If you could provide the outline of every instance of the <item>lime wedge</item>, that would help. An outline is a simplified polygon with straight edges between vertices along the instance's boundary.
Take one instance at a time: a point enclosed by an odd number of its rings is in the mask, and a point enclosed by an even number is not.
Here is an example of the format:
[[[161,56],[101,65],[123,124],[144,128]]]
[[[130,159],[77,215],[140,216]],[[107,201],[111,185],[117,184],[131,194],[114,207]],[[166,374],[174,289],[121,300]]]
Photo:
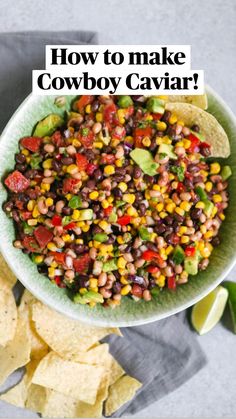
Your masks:
[[[193,326],[198,333],[202,335],[210,331],[219,321],[224,311],[228,297],[228,293],[227,289],[219,285],[217,288],[200,301],[193,307],[191,317],[191,321]]]
[[[222,285],[228,290],[229,296],[229,297],[228,301],[231,315],[233,324],[233,330],[236,335],[236,283],[231,281],[225,281]]]

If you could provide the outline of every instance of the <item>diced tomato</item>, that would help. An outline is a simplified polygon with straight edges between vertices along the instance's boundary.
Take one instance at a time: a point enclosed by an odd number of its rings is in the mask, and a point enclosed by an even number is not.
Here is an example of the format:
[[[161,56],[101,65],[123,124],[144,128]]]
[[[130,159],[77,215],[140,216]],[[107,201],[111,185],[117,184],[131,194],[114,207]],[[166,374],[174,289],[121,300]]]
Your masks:
[[[94,172],[97,168],[98,170],[98,166],[97,164],[89,163],[87,165],[86,172],[89,176],[93,175]]]
[[[75,191],[75,187],[79,182],[79,180],[71,178],[66,178],[65,180],[64,178],[63,185],[63,191],[64,193],[73,192]]]
[[[76,108],[78,109],[80,113],[84,113],[84,109],[87,105],[92,103],[94,99],[94,96],[90,95],[82,95],[75,104]]]
[[[125,109],[125,116],[128,117],[132,115],[133,115],[134,111],[134,106],[130,105],[132,106],[129,106],[129,107]]]
[[[76,227],[76,222],[72,222],[68,223],[68,224],[64,226],[64,230],[68,230],[72,229]]]
[[[194,135],[191,133],[188,137],[188,138],[191,142],[191,144],[189,148],[188,147],[188,152],[192,153],[200,151],[199,150],[200,141],[199,138]]]
[[[127,215],[125,215],[121,216],[119,219],[118,217],[117,223],[122,226],[125,226],[129,224],[131,220],[131,216]]]
[[[93,143],[94,139],[94,135],[92,131],[89,129],[87,129],[88,131],[85,135],[83,129],[82,129],[78,137],[79,140],[85,148],[92,148]]]
[[[21,146],[34,153],[38,151],[42,142],[42,138],[38,137],[25,137],[20,140],[20,142]]]
[[[64,264],[65,260],[65,253],[61,252],[56,252],[52,251],[51,253],[50,251],[50,255],[54,257],[55,261],[59,264]]]
[[[117,110],[115,103],[110,103],[112,104],[108,104],[104,107],[103,114],[105,123],[106,122],[112,123],[114,121],[114,117]]]
[[[160,271],[160,270],[157,266],[149,265],[147,268],[147,272],[152,273],[156,273]]]
[[[102,154],[100,162],[102,164],[113,164],[115,160],[115,156],[112,154]]]
[[[28,211],[25,211],[21,212],[21,219],[25,221],[31,218],[32,218],[32,213]]]
[[[33,253],[38,253],[40,249],[39,250],[39,246],[34,237],[32,236],[26,235],[28,236],[25,236],[22,242],[24,248],[28,250]]]
[[[124,127],[116,126],[112,133],[112,138],[115,138],[120,140],[121,139],[125,136],[126,132],[125,128]]]
[[[182,182],[178,182],[177,188],[177,192],[180,193],[184,191],[185,191],[186,188],[185,187],[183,183]]]
[[[200,145],[200,153],[205,157],[207,157],[211,155],[211,148],[210,144],[209,144],[205,142],[201,142]]]
[[[61,226],[62,224],[62,220],[61,216],[55,214],[52,218],[51,220],[52,224],[52,225],[56,227],[57,226]]]
[[[196,252],[196,248],[193,246],[187,246],[185,249],[185,255],[189,257],[194,256],[195,252]]]
[[[24,206],[24,203],[21,201],[17,199],[15,202],[15,206],[20,210],[23,210]]]
[[[111,212],[112,214],[113,206],[109,206],[109,207],[103,209],[104,214],[106,217],[110,216]]]
[[[74,268],[77,273],[83,273],[87,272],[90,262],[90,257],[88,253],[87,253],[83,255],[78,257],[78,258],[73,260],[73,264]]]
[[[170,237],[171,244],[175,245],[179,243],[180,242],[180,238],[177,234],[173,233]]]
[[[175,290],[176,288],[176,284],[175,277],[174,275],[170,277],[168,277],[167,282],[168,289],[170,289]]]
[[[28,188],[30,184],[30,181],[20,172],[16,170],[10,174],[5,180],[4,182],[7,187],[13,192],[18,193],[18,192],[22,192]]]
[[[88,165],[88,161],[86,157],[85,155],[84,157],[84,155],[80,153],[76,153],[76,163],[78,167],[80,170],[81,171],[86,171]]]
[[[142,298],[143,291],[141,287],[139,286],[141,285],[135,284],[132,286],[132,290],[131,291],[133,295],[139,298]]]
[[[160,120],[162,118],[163,114],[157,113],[153,114],[155,113],[152,113],[152,117],[154,121]]]
[[[148,250],[144,251],[141,257],[143,259],[146,261],[150,261],[155,260],[158,262],[156,263],[163,263],[163,259],[162,258],[159,254],[159,253],[156,252],[151,250]]]
[[[63,282],[62,279],[63,277],[58,275],[54,277],[54,280],[57,286],[61,288],[66,288],[66,286]]]
[[[40,247],[43,248],[51,241],[53,237],[53,233],[50,230],[43,226],[38,226],[34,231],[34,235]]]
[[[135,138],[139,137],[143,137],[141,138],[148,136],[146,137],[150,137],[152,134],[152,128],[150,127],[146,127],[142,128],[136,128],[134,131],[134,136]]]
[[[64,140],[60,131],[56,131],[52,136],[52,142],[58,147],[63,147],[65,145]]]

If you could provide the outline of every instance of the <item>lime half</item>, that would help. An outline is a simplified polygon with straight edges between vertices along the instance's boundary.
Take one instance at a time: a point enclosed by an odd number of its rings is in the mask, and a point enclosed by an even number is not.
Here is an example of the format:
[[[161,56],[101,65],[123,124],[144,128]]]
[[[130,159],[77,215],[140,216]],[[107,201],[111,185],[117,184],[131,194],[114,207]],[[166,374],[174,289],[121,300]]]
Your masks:
[[[227,301],[228,297],[228,293],[227,289],[219,285],[217,288],[200,301],[193,307],[191,317],[191,321],[193,326],[198,333],[202,335],[210,331],[219,321],[224,311]]]
[[[236,283],[231,281],[225,281],[222,285],[227,289],[229,294],[229,298],[228,303],[229,301],[229,307],[232,319],[234,333],[236,334]]]

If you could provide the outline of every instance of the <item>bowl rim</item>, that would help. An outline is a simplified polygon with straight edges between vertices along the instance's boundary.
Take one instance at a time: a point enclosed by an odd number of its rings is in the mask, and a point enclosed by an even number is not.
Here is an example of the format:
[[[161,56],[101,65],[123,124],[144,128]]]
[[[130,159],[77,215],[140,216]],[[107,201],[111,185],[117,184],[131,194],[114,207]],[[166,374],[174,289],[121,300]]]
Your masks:
[[[61,304],[59,300],[54,299],[50,297],[49,300],[41,295],[40,291],[34,289],[33,285],[24,280],[20,279],[14,263],[5,250],[4,243],[0,239],[0,251],[9,266],[17,278],[23,285],[27,289],[40,301],[54,310],[61,314],[71,318],[85,323],[89,325],[104,327],[129,327],[147,324],[166,318],[183,311],[195,304],[207,295],[219,285],[229,273],[236,263],[236,251],[234,256],[231,260],[228,265],[219,276],[218,278],[213,281],[210,285],[188,301],[182,304],[178,307],[174,307],[166,312],[153,314],[148,317],[143,319],[121,320],[122,321],[116,320],[109,321],[109,318],[97,319],[94,317],[87,317],[81,313],[76,313],[69,310]],[[214,97],[220,105],[227,113],[236,126],[236,117],[229,106],[214,89],[207,85],[205,87],[206,94],[208,93]],[[1,139],[8,131],[10,129],[15,117],[20,111],[34,95],[30,93],[17,108],[0,135],[0,146],[1,144]],[[3,212],[1,207],[0,211]]]

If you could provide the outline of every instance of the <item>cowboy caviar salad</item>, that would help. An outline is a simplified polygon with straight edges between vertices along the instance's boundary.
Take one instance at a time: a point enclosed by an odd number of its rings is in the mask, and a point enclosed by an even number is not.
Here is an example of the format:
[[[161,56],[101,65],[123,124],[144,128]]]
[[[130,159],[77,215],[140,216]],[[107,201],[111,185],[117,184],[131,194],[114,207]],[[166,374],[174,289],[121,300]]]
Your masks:
[[[211,157],[227,157],[229,150],[228,138],[216,119],[204,110],[183,98],[184,103],[168,101],[168,97],[120,96],[81,96],[73,101],[70,112],[63,118],[57,113],[49,115],[37,124],[31,136],[20,139],[14,170],[6,176],[4,183],[8,190],[8,198],[4,205],[4,209],[8,216],[13,218],[16,229],[15,247],[28,254],[40,272],[59,287],[68,289],[75,303],[88,304],[92,307],[98,303],[114,307],[119,305],[123,296],[149,301],[164,288],[174,289],[188,281],[189,276],[207,268],[212,250],[220,241],[218,234],[222,222],[225,218],[224,212],[228,205],[227,180],[231,173],[230,167],[221,165]],[[63,98],[57,98],[56,103],[63,107]]]

